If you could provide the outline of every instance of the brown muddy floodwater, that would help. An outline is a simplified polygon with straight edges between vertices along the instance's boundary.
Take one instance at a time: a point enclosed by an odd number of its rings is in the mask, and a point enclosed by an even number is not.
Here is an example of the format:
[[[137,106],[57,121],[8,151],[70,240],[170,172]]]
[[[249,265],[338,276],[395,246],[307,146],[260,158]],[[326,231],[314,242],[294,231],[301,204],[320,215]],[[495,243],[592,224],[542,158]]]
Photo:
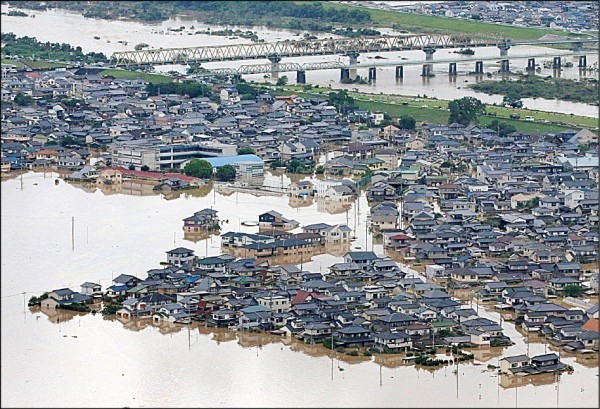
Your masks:
[[[115,318],[24,308],[24,299],[44,291],[69,286],[76,290],[83,281],[99,281],[106,288],[112,277],[124,272],[142,277],[166,258],[164,252],[178,245],[192,248],[201,256],[220,253],[219,236],[194,242],[183,239],[182,218],[211,205],[228,224],[224,230],[256,231],[257,227],[238,226],[238,220],[256,220],[258,213],[273,209],[304,224],[316,222],[346,223],[347,212],[331,213],[315,202],[305,207],[290,208],[287,197],[255,197],[245,193],[222,195],[208,187],[169,201],[158,195],[111,194],[62,182],[55,186],[56,173],[31,173],[1,182],[2,280],[2,353],[1,406],[66,407],[88,406],[143,407],[221,406],[238,407],[367,407],[598,407],[598,366],[585,358],[562,354],[563,361],[575,368],[573,374],[524,378],[500,377],[486,368],[489,363],[496,365],[502,356],[528,352],[522,336],[510,323],[503,322],[506,333],[517,343],[511,347],[476,350],[476,362],[460,364],[456,374],[451,366],[433,370],[404,365],[400,356],[348,357],[332,355],[323,348],[269,335],[222,331],[171,324],[153,325],[145,321],[120,321]],[[365,247],[365,222],[366,200],[360,199],[360,211],[355,213],[355,204],[348,210],[350,227],[358,220],[358,239],[351,248]],[[303,267],[316,272],[342,257],[321,254]],[[538,341],[529,344],[531,355],[553,349]],[[72,244],[71,218],[75,216],[75,236]],[[479,312],[497,319],[497,312]],[[382,253],[381,246],[375,245],[375,252]]]

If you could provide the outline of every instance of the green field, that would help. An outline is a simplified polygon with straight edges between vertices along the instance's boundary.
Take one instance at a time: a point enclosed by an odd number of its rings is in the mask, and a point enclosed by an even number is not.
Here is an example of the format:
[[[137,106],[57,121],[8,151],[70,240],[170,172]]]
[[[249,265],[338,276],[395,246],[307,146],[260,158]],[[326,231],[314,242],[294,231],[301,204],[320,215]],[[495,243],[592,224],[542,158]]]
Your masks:
[[[436,109],[427,107],[395,105],[383,102],[360,100],[356,99],[357,105],[362,109],[373,111],[387,112],[391,117],[396,118],[405,115],[412,116],[416,121],[443,125],[448,124],[449,112],[444,110]],[[499,117],[487,116],[481,116],[478,123],[483,126],[487,126],[495,119],[513,126],[518,132],[539,134],[549,132],[559,132],[568,129],[581,129],[581,127],[575,127],[526,121]]]
[[[534,132],[534,129],[547,129],[546,133],[558,129],[563,130],[569,128],[588,128],[593,129],[598,127],[598,119],[594,118],[526,109],[515,109],[487,104],[486,112],[496,114],[496,117],[483,117],[482,121],[487,118],[491,120],[496,119],[509,122],[514,126],[520,125],[524,132]],[[348,93],[365,107],[376,104],[377,108],[369,109],[387,112],[392,116],[398,116],[397,113],[403,112],[399,115],[411,115],[418,121],[425,121],[429,118],[436,122],[443,118],[442,123],[447,123],[448,111],[437,109],[432,107],[447,108],[449,101],[429,98],[416,98],[411,96],[379,95],[353,92]],[[336,90],[316,87],[307,92],[320,94],[320,97],[325,98],[328,93]],[[534,118],[536,122],[509,119],[509,115],[517,113],[522,117],[529,116]],[[292,92],[303,93],[303,87],[291,85],[284,87],[289,90],[283,94]],[[570,125],[551,124],[540,122],[544,120],[554,122],[562,122]]]
[[[39,60],[34,61],[29,59],[23,59],[22,62],[26,65],[33,69],[50,69],[67,67],[70,64],[64,63],[50,62]]]
[[[105,76],[111,76],[115,78],[132,79],[140,79],[155,84],[169,83],[173,81],[171,77],[163,75],[155,74],[150,74],[139,72],[115,69],[108,69],[100,72],[99,74]]]
[[[488,126],[495,119],[513,126],[518,132],[538,134],[550,132],[558,132],[569,129],[579,129],[588,128],[593,131],[598,127],[598,119],[585,117],[575,116],[523,109],[512,109],[486,105],[486,112],[496,114],[496,116],[485,115],[479,118],[479,126]],[[348,94],[355,99],[357,106],[361,109],[372,111],[380,111],[389,114],[393,119],[406,115],[413,117],[418,122],[425,122],[431,124],[448,124],[449,111],[439,108],[446,108],[449,101],[423,98],[418,97],[419,101],[413,101],[415,97],[374,95],[352,92]],[[305,91],[300,86],[286,86],[284,91],[280,87],[274,94],[279,95],[288,95],[292,93],[306,98],[317,97],[326,99],[328,93],[336,90],[321,88]],[[518,113],[521,117],[530,116],[534,117],[537,121],[530,121],[511,119],[507,116],[513,113]],[[542,120],[551,120],[555,122],[564,122],[572,125],[563,125],[540,122]]]
[[[510,38],[528,40],[536,39],[546,34],[573,35],[564,31],[547,29],[510,26],[473,20],[435,16],[431,16],[418,14],[383,10],[379,10],[362,7],[358,7],[360,10],[368,10],[371,15],[372,22],[380,26],[390,26],[394,25],[400,29],[404,29],[408,31],[425,32],[469,33],[486,34],[492,34],[497,33]],[[358,6],[353,6],[329,2],[323,2],[324,8],[332,8],[353,10]]]
[[[26,68],[25,67],[20,61],[11,59],[10,59],[2,58],[0,61],[3,64],[5,64],[13,66],[18,69]]]
[[[539,121],[563,122],[569,125],[551,124],[543,124],[545,125],[568,126],[594,128],[598,127],[598,119],[590,117],[577,116],[565,114],[526,109],[516,109],[505,107],[486,104],[486,111],[496,115],[496,118],[509,120],[510,114],[518,114],[523,118],[526,116],[530,116]],[[364,99],[368,98],[378,102],[382,102],[393,106],[396,104],[407,103],[409,107],[420,107],[425,105],[429,108],[437,107],[446,108],[449,101],[429,98],[419,98],[418,102],[414,101],[414,97],[379,96],[375,95],[359,94],[351,92],[349,94],[355,98]],[[530,121],[525,121],[521,119],[515,122],[526,122],[531,125]]]

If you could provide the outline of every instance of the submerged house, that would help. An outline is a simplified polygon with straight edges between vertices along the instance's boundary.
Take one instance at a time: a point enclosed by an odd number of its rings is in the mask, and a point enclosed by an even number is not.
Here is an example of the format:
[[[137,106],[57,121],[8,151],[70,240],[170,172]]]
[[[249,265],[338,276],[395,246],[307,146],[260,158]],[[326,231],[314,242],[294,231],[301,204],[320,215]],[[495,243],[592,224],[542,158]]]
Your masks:
[[[209,208],[196,212],[191,216],[183,219],[184,224],[183,229],[186,233],[195,233],[212,230],[215,230],[219,228],[219,220],[217,216],[218,211]]]
[[[500,372],[503,373],[517,375],[530,375],[551,372],[561,371],[566,369],[567,365],[561,362],[557,354],[551,353],[549,354],[539,355],[531,358],[526,355],[521,355],[502,358],[500,361]]]

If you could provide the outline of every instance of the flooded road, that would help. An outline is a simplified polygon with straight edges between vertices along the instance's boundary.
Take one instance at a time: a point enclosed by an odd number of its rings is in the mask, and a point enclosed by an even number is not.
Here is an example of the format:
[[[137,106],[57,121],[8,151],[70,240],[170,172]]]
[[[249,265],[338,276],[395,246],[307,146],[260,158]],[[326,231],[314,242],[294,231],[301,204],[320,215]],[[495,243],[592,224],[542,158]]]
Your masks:
[[[230,406],[278,407],[287,406],[475,407],[541,407],[598,406],[598,368],[579,358],[563,355],[564,362],[574,367],[574,374],[563,374],[558,383],[548,377],[520,379],[500,377],[485,367],[489,363],[496,365],[500,356],[526,352],[517,330],[508,333],[517,344],[511,347],[475,350],[476,362],[460,364],[456,375],[451,366],[432,370],[403,365],[399,356],[349,357],[331,356],[325,348],[263,334],[234,333],[172,324],[153,325],[144,321],[120,321],[115,318],[24,308],[24,300],[48,290],[68,286],[76,290],[83,281],[98,281],[106,288],[112,277],[124,272],[145,278],[145,272],[166,259],[165,251],[179,245],[194,249],[199,256],[221,253],[218,237],[193,243],[183,238],[181,219],[212,205],[222,219],[230,219],[224,230],[237,229],[237,220],[255,220],[260,212],[273,209],[304,224],[313,222],[346,223],[346,214],[320,211],[317,202],[301,208],[290,208],[287,197],[257,197],[244,193],[221,195],[208,187],[169,201],[158,195],[127,195],[116,192],[110,194],[63,183],[55,185],[56,173],[31,173],[1,182],[2,280],[2,393],[2,406],[129,406],[133,407]],[[364,197],[350,208],[350,225],[356,207],[358,239],[352,246],[366,248],[364,224],[367,206]],[[323,254],[303,267],[314,272],[342,258]],[[531,353],[543,353],[544,345],[539,342],[530,345]],[[71,241],[71,217],[75,217],[74,250]],[[240,231],[256,231],[257,227],[240,226]],[[381,247],[375,244],[375,252],[382,253]]]
[[[113,21],[85,18],[77,13],[61,10],[39,11],[24,10],[29,14],[35,14],[35,19],[2,15],[2,32],[12,32],[19,36],[32,36],[41,41],[68,43],[74,46],[81,46],[84,52],[103,52],[108,56],[115,51],[133,50],[136,44],[144,42],[152,48],[187,47],[251,43],[249,39],[199,34],[191,34],[199,30],[230,28],[255,31],[260,39],[270,42],[301,39],[303,32],[262,27],[244,27],[208,25],[199,22],[193,16],[178,16],[166,21],[154,24],[121,20]],[[420,65],[412,65],[404,67],[404,81],[396,82],[394,66],[377,68],[377,82],[370,85],[344,85],[339,82],[340,70],[307,71],[307,83],[334,88],[355,88],[362,92],[417,96],[424,95],[449,100],[466,96],[473,96],[488,104],[502,102],[502,96],[479,93],[467,88],[467,85],[485,79],[465,74],[474,71],[474,62],[462,63],[458,62],[457,67],[459,77],[455,80],[449,77],[447,64],[434,65],[435,78],[422,79]],[[580,103],[554,100],[524,98],[523,103],[525,108],[593,117],[598,117],[598,107]],[[425,60],[425,55],[421,50],[381,53],[386,60],[401,63],[402,59]],[[560,55],[568,51],[551,49],[535,46],[514,46],[509,51],[509,55],[525,55],[550,52]],[[204,68],[238,67],[242,65],[268,63],[268,59],[244,61],[203,63]],[[312,56],[314,57],[284,58],[285,62],[315,62],[340,60],[348,63],[347,57],[337,56]],[[575,64],[570,68],[564,68],[558,75],[564,78],[577,79],[583,76],[597,77],[597,73],[581,74]],[[487,57],[499,56],[499,50],[495,47],[475,48],[476,56]],[[451,49],[439,49],[433,59],[461,58]],[[510,64],[512,72],[523,72],[527,64],[527,59],[511,60]],[[499,61],[485,61],[484,72],[498,72]],[[359,56],[359,63],[366,64],[373,61],[378,54],[372,53]],[[598,53],[592,51],[587,54],[588,65],[598,64]],[[265,81],[262,74],[244,76],[249,81]],[[367,68],[361,68],[356,73],[363,78],[367,77]],[[553,69],[542,69],[541,76],[554,75]],[[389,29],[380,29],[383,34],[398,35],[399,33]],[[279,74],[287,75],[291,83],[295,82],[295,72]],[[334,38],[339,37],[331,34],[321,33],[318,38]],[[183,32],[171,32],[168,28],[187,27]],[[551,57],[535,60],[541,65]],[[2,5],[2,11],[8,10],[7,5]],[[172,65],[161,70],[171,70]],[[567,57],[567,61],[574,61],[572,57]],[[128,41],[126,45],[118,41]],[[494,79],[502,78],[495,74]]]

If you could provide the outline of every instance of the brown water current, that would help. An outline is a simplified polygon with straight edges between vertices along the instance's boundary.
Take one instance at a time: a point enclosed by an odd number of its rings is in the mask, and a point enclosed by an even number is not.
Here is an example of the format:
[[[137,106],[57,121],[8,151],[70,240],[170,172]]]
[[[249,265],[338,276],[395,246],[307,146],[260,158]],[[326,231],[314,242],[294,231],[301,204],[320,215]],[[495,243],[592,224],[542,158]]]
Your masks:
[[[574,373],[521,379],[503,377],[486,368],[489,363],[497,366],[500,357],[528,352],[524,338],[510,322],[502,322],[506,332],[516,344],[510,347],[474,350],[475,362],[461,363],[454,374],[455,367],[423,369],[403,364],[401,356],[350,357],[333,354],[323,347],[265,334],[252,334],[164,323],[156,325],[146,321],[129,321],[84,314],[25,308],[24,301],[34,294],[67,286],[77,291],[84,281],[99,281],[105,289],[112,277],[124,272],[145,278],[145,272],[166,259],[165,251],[181,245],[193,249],[201,256],[221,253],[218,235],[192,242],[183,237],[182,218],[211,205],[228,222],[223,230],[257,231],[258,227],[246,227],[237,221],[255,220],[260,212],[273,209],[304,224],[316,222],[346,223],[346,212],[332,214],[321,209],[316,202],[304,207],[291,207],[286,196],[255,197],[244,192],[227,196],[214,192],[210,186],[167,201],[162,195],[111,193],[56,181],[57,173],[30,173],[1,182],[2,372],[1,406],[67,407],[86,406],[175,407],[188,406],[283,407],[287,406],[328,407],[380,406],[385,407],[598,407],[598,362],[562,353],[562,360],[574,368]],[[350,248],[372,249],[372,237],[365,235],[366,201],[363,197],[349,209],[349,226],[357,226],[358,238]],[[304,269],[319,272],[342,257],[323,254],[304,262]],[[529,354],[540,354],[554,349],[530,338]],[[480,315],[498,319],[497,312],[487,312],[480,306]],[[75,220],[74,241],[71,235],[72,216]],[[381,245],[375,245],[376,253],[384,253]]]

